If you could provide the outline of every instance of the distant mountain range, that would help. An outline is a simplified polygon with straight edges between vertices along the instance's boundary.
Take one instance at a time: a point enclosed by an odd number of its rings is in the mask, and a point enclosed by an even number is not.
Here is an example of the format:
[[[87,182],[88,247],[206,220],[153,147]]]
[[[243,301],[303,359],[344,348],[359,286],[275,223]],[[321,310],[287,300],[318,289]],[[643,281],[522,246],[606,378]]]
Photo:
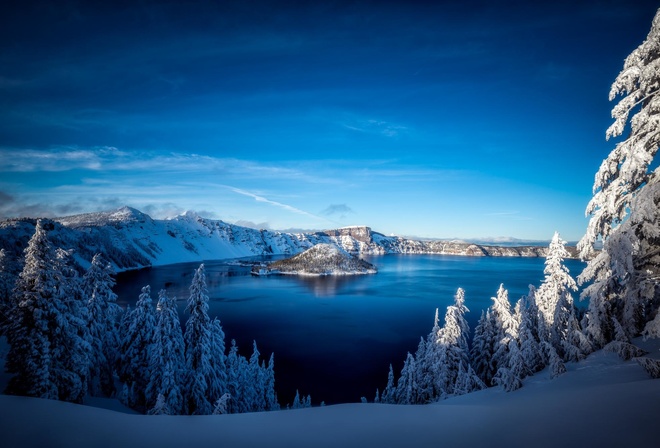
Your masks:
[[[349,227],[309,233],[290,233],[267,230],[258,230],[200,217],[191,211],[171,219],[156,220],[134,208],[123,207],[113,211],[85,214],[46,220],[50,229],[49,236],[55,245],[64,249],[72,249],[76,260],[84,268],[96,253],[104,253],[118,271],[183,262],[200,262],[204,260],[227,259],[266,255],[294,255],[321,243],[336,245],[353,255],[398,254],[438,254],[472,256],[507,256],[542,257],[546,255],[547,247],[530,245],[518,246],[486,245],[464,242],[436,240],[421,240],[392,236],[386,236],[365,226]],[[16,258],[20,257],[34,231],[37,218],[23,218],[0,221],[0,247]],[[573,256],[577,256],[575,248],[567,247]]]

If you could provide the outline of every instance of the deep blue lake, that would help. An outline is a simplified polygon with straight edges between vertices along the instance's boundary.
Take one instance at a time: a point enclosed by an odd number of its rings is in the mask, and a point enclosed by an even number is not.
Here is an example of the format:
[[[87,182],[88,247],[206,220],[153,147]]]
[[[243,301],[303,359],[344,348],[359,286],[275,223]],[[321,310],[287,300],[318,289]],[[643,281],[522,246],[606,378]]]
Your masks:
[[[469,323],[472,331],[482,311],[488,307],[500,284],[504,283],[512,304],[528,291],[528,284],[539,285],[543,278],[544,258],[490,257],[472,257],[433,255],[384,255],[364,258],[378,266],[378,275],[333,277],[251,276],[249,267],[235,265],[225,261],[205,261],[209,298],[209,314],[221,319],[228,348],[231,339],[236,339],[240,353],[249,358],[252,351],[252,341],[256,340],[263,359],[275,353],[276,390],[281,404],[292,403],[297,388],[304,395],[311,394],[313,404],[326,403],[358,402],[363,395],[372,401],[377,388],[382,390],[386,383],[390,362],[398,375],[408,351],[414,353],[421,336],[426,336],[432,328],[435,309],[440,308],[441,319],[457,288],[465,288]],[[166,288],[171,296],[177,297],[182,325],[188,317],[184,312],[189,286],[198,263],[185,263],[122,273],[117,276],[116,290],[121,305],[134,304],[143,286],[150,285],[155,302],[160,289]],[[577,260],[564,260],[574,278],[580,273],[585,264]]]

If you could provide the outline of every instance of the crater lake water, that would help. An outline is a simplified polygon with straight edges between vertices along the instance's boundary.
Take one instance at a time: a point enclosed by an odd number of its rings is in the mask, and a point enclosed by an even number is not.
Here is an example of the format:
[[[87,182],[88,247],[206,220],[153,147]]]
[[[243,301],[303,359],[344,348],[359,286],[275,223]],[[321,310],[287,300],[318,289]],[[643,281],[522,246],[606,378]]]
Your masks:
[[[205,262],[209,299],[209,314],[221,320],[228,348],[232,339],[236,340],[241,354],[249,358],[252,352],[252,341],[256,340],[262,359],[275,354],[276,391],[282,407],[292,402],[297,389],[303,395],[310,394],[315,405],[323,401],[327,404],[359,402],[361,397],[373,400],[377,388],[382,390],[386,384],[390,362],[398,376],[408,351],[414,353],[420,339],[431,331],[436,307],[440,310],[441,325],[446,307],[452,303],[457,288],[462,287],[466,293],[467,318],[472,332],[483,309],[487,309],[501,282],[508,291],[512,307],[521,296],[528,294],[528,284],[539,286],[543,278],[544,258],[508,257],[475,257],[432,255],[383,255],[363,258],[379,267],[376,275],[310,277],[282,276],[256,277],[250,275],[250,268],[226,260]],[[121,306],[134,305],[143,286],[150,284],[155,305],[160,289],[167,289],[169,295],[177,298],[182,326],[189,315],[184,311],[193,274],[199,263],[184,263],[119,273],[115,289]],[[582,270],[585,264],[577,260],[564,260],[574,279]],[[579,295],[575,292],[574,297],[577,304]]]

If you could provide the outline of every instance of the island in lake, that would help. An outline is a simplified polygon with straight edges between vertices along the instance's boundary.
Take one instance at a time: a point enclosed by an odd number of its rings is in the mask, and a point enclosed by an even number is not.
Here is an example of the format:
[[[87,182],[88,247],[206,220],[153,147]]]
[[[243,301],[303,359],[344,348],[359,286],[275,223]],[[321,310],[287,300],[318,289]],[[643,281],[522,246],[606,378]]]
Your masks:
[[[355,256],[332,244],[320,243],[301,253],[289,258],[253,267],[252,275],[310,275],[315,276],[373,274],[377,273],[376,267],[372,264]]]

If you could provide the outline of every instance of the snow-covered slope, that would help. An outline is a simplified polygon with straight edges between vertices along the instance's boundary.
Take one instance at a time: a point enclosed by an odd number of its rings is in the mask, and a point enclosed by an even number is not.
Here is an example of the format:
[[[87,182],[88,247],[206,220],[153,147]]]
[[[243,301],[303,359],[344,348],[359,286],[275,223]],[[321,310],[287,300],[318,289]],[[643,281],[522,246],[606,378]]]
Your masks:
[[[635,361],[621,361],[614,353],[598,351],[580,363],[569,363],[567,373],[553,380],[549,380],[547,370],[526,379],[522,389],[509,393],[493,388],[445,400],[435,405],[416,405],[350,404],[284,411],[213,416],[155,416],[135,415],[55,401],[0,395],[0,431],[3,447],[146,447],[220,446],[227,447],[415,447],[569,447],[631,447],[642,448],[658,446],[657,421],[660,411],[660,380],[651,380]],[[658,359],[660,340],[652,340],[642,346]]]
[[[299,253],[319,243],[333,244],[352,254],[427,253],[479,256],[545,256],[546,248],[529,246],[519,247],[484,246],[467,243],[440,241],[421,241],[393,236],[387,236],[373,231],[368,227],[350,227],[311,233],[288,233],[247,228],[201,217],[194,213],[189,212],[168,220],[155,220],[143,213],[130,207],[124,207],[111,212],[86,214],[60,218],[51,221],[50,239],[59,247],[74,250],[77,261],[85,268],[96,252],[104,252],[119,271],[153,265],[265,255],[291,255]],[[0,221],[0,246],[16,257],[20,256],[34,230],[36,219],[26,218]]]
[[[274,272],[284,274],[307,275],[342,275],[365,274],[372,274],[377,272],[375,266],[350,254],[341,248],[332,244],[320,243],[303,252],[292,257],[274,262],[269,264],[269,268]]]

